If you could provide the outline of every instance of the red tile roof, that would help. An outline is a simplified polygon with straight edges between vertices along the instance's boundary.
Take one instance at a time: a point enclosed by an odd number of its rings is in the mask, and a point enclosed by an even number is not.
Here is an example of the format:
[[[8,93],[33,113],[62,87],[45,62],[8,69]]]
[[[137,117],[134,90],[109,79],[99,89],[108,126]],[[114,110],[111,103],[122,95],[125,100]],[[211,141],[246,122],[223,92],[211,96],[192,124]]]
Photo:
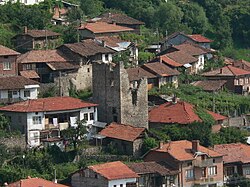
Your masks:
[[[86,25],[80,27],[79,29],[81,30],[86,29],[94,33],[109,33],[124,32],[133,31],[134,29],[126,27],[113,24],[111,24],[104,22],[95,22],[91,23],[87,23]]]
[[[203,48],[198,45],[194,44],[190,42],[185,42],[179,45],[173,46],[174,48],[178,49],[178,50],[193,56],[197,56],[199,55],[206,54],[209,52],[204,48]]]
[[[44,179],[38,178],[29,178],[27,179],[23,179],[13,183],[9,184],[8,183],[8,187],[68,187],[68,186],[52,182]]]
[[[150,72],[143,69],[144,68],[138,67],[134,67],[136,68],[130,68],[126,69],[130,81],[139,80],[142,78],[146,77],[147,78],[157,78],[157,76]]]
[[[38,112],[53,111],[57,111],[72,110],[84,108],[89,107],[97,106],[97,104],[86,102],[79,99],[74,98],[70,97],[50,97],[48,98],[42,98],[33,100],[29,100],[21,102],[6,106],[0,108],[0,111],[22,112]]]
[[[26,87],[24,86],[33,85],[39,85],[39,83],[33,80],[26,78],[22,76],[12,76],[10,77],[0,77],[0,90],[12,90],[23,89]]]
[[[14,55],[18,55],[21,54],[13,50],[2,45],[0,45],[0,56],[9,56]]]
[[[127,42],[125,41],[120,39],[119,37],[115,36],[104,36],[102,37],[96,37],[95,39],[99,41],[104,41],[105,43],[105,45],[112,47],[119,47],[118,43]]]
[[[132,169],[135,172],[140,175],[141,174],[155,174],[163,176],[170,175],[174,175],[179,173],[178,169],[175,169],[173,168],[165,162],[139,162],[137,163],[132,163],[128,164],[128,167]]]
[[[231,65],[229,65],[218,69],[203,73],[202,75],[207,76],[235,76],[246,75],[250,75],[250,71],[245,70],[235,67]]]
[[[191,104],[183,101],[179,101],[176,103],[168,102],[158,106],[154,108],[149,111],[149,122],[154,123],[159,123],[172,124],[176,123],[179,124],[189,124],[195,122],[195,121],[200,122],[202,121],[199,117],[195,112],[195,107]],[[222,120],[226,119],[226,117],[216,113],[210,111],[206,111],[217,121],[218,120]]]
[[[58,62],[65,62],[69,61],[60,51],[56,50],[33,50],[19,56],[17,60],[18,63],[35,63]]]
[[[169,58],[178,63],[183,65],[186,64],[190,63],[191,64],[198,61],[198,58],[194,57],[190,54],[188,54],[182,51],[176,51],[169,53],[165,54],[165,56],[169,57]]]
[[[115,161],[117,162],[110,162],[102,164],[90,166],[88,168],[101,175],[107,179],[110,180],[126,179],[131,178],[138,178],[139,176],[127,166],[121,162],[119,161]]]
[[[185,140],[182,140],[178,141],[172,141],[168,143],[162,144],[164,145],[160,148],[157,148],[150,151],[154,152],[158,152],[167,153],[173,157],[174,158],[180,161],[194,160],[195,158],[195,153],[192,149],[192,142]],[[198,151],[206,154],[210,157],[220,157],[223,155],[215,151],[200,145],[198,147]]]
[[[157,107],[150,110],[149,115],[149,122],[154,123],[165,123],[170,124],[174,123],[183,124],[188,124],[196,121],[200,121],[201,123],[201,120],[198,115],[194,112],[194,106],[186,102],[180,101],[175,104],[171,102],[168,102],[161,105]]]
[[[117,13],[105,13],[100,16],[100,21],[106,22],[109,23],[126,24],[127,25],[142,25],[145,23],[143,22],[142,22],[126,15],[125,14]]]
[[[76,53],[82,56],[87,57],[93,56],[97,54],[106,54],[111,53],[109,54],[115,53],[115,51],[111,49],[104,47],[100,45],[96,42],[94,40],[88,39],[89,40],[84,40],[81,42],[69,44],[64,44],[63,46],[67,47],[67,48],[75,53]]]
[[[224,155],[223,158],[224,163],[232,163],[237,162],[246,163],[250,163],[250,156],[249,158],[250,152],[250,146],[245,144],[239,143],[233,143],[231,144],[225,144],[215,145],[214,148],[215,151],[220,153]]]
[[[215,113],[211,111],[208,111],[207,109],[207,113],[211,115],[215,121],[218,121],[227,119],[227,117],[217,113]]]
[[[23,33],[20,35],[27,35],[31,36],[35,38],[43,38],[47,37],[60,36],[60,34],[49,30],[27,30],[27,33]]]
[[[26,70],[24,71],[20,71],[20,75],[27,78],[32,79],[39,79],[40,78],[36,71],[34,70]]]
[[[189,37],[193,40],[199,43],[210,43],[214,41],[207,38],[202,35],[198,34],[194,34],[192,35],[186,35]]]
[[[201,81],[197,81],[192,83],[192,85],[199,87],[201,87],[203,90],[208,91],[217,91],[221,89],[222,89],[222,87],[228,82],[225,80],[205,80]]]
[[[163,77],[175,76],[180,74],[179,71],[175,70],[160,62],[154,62],[150,63],[147,63],[142,66],[142,68],[147,70],[153,73]]]
[[[161,61],[166,64],[174,67],[180,67],[184,65],[182,64],[177,62],[165,55],[161,55],[163,56],[160,56],[160,61]]]
[[[134,127],[129,125],[120,124],[113,122],[100,132],[99,134],[105,136],[109,138],[111,138],[128,141],[132,142],[141,136],[142,134],[145,130],[145,128]]]

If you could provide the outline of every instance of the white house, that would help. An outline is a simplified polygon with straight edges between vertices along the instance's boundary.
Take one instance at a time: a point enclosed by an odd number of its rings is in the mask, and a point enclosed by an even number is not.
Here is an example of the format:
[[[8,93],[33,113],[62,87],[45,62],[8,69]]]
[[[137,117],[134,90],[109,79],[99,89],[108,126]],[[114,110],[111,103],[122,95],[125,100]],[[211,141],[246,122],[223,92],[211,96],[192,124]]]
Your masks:
[[[123,163],[119,161],[115,161],[117,162],[109,162],[107,163],[90,166],[84,169],[82,169],[74,173],[71,177],[71,185],[74,187],[97,187],[95,186],[102,187],[136,187],[137,185],[137,178],[139,178],[139,176],[127,166]]]
[[[0,77],[0,103],[10,103],[24,100],[31,99],[37,99],[38,93],[39,83],[33,80],[20,76],[12,76],[10,77]]]
[[[86,102],[79,99],[74,98],[70,97],[51,97],[49,98],[42,98],[33,100],[29,100],[25,101],[2,107],[0,109],[5,115],[9,117],[11,124],[11,129],[20,130],[22,133],[26,134],[27,144],[28,147],[34,147],[39,146],[42,142],[55,141],[60,141],[60,131],[66,129],[70,127],[76,127],[76,122],[79,120],[86,120],[85,124],[87,128],[87,131],[91,132],[92,126],[97,119],[97,104]],[[87,136],[91,136],[90,132]]]

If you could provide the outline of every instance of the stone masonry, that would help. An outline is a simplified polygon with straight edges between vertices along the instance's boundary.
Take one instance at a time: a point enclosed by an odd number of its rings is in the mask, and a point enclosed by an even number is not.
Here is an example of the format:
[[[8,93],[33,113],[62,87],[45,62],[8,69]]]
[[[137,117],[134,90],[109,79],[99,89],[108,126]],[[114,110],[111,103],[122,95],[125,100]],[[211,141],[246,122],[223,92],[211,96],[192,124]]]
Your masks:
[[[98,120],[104,122],[110,123],[114,121],[119,123],[132,125],[136,127],[143,127],[148,128],[148,102],[147,79],[143,78],[138,81],[130,82],[128,76],[127,72],[122,62],[116,65],[112,64],[97,63],[97,62],[93,64],[93,101],[99,104],[98,109]]]

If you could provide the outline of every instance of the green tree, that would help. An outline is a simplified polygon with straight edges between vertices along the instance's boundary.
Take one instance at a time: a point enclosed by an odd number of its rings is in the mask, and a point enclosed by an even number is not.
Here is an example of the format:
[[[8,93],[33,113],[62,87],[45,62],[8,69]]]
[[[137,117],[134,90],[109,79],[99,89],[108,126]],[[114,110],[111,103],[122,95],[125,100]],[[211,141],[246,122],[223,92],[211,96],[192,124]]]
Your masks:
[[[157,143],[155,139],[150,137],[148,137],[144,139],[142,146],[142,152],[145,153],[151,149],[157,147],[158,144]]]
[[[103,2],[98,0],[80,0],[80,6],[84,13],[86,15],[90,17],[92,17],[97,16],[101,14],[101,11],[102,13],[104,9],[103,6]]]

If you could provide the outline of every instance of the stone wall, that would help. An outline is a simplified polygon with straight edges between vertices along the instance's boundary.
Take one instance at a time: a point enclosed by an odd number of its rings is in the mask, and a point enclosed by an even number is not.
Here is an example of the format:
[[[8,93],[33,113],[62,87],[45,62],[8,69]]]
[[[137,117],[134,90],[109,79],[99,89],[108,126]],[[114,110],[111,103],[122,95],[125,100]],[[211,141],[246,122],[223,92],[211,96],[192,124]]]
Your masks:
[[[0,144],[4,144],[5,145],[9,148],[16,148],[18,147],[24,150],[26,147],[25,135],[21,135],[20,137],[18,136],[6,138],[1,138],[0,140]]]
[[[148,100],[147,83],[147,79],[142,79],[138,81],[133,83],[129,81],[127,72],[122,63],[117,65],[111,64],[97,63],[93,63],[93,101],[99,104],[98,109],[98,120],[104,122],[110,123],[114,121],[125,124],[129,124],[138,127],[143,127],[148,128]]]

